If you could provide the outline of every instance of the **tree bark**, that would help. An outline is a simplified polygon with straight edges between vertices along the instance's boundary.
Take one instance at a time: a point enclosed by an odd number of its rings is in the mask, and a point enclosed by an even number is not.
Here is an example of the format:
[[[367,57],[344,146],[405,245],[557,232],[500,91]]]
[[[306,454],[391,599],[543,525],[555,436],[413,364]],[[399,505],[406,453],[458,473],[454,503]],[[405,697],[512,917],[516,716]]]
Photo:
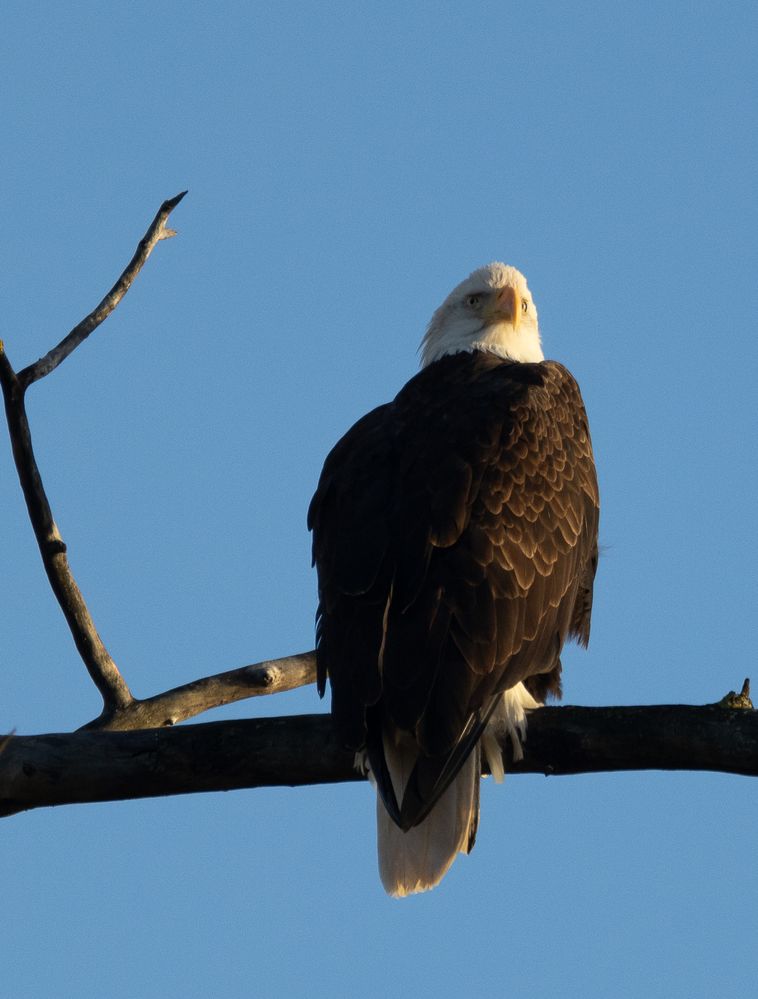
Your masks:
[[[353,752],[337,744],[327,714],[208,723],[132,732],[91,731],[7,738],[0,754],[0,815],[5,816],[37,807],[268,786],[293,786],[361,780],[353,765]],[[662,705],[647,707],[550,707],[531,712],[524,760],[513,762],[510,744],[504,747],[508,772],[556,775],[632,770],[706,770],[758,776],[758,711],[715,706]]]

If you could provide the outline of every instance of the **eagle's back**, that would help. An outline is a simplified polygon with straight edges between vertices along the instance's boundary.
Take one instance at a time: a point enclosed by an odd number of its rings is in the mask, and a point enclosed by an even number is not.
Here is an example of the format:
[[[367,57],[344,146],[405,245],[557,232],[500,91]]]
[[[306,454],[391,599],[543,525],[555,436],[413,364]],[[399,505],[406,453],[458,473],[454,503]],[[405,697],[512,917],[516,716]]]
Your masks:
[[[560,694],[560,650],[568,636],[588,640],[593,577],[597,559],[598,492],[587,419],[577,384],[567,370],[553,361],[525,365],[478,352],[448,356],[426,367],[404,387],[393,402],[375,409],[350,429],[328,456],[308,514],[319,581],[317,651],[320,692],[330,676],[334,724],[343,742],[357,749],[367,744],[373,772],[391,815],[408,827],[424,817],[473,748],[500,693],[522,681],[539,701],[548,693]],[[418,761],[403,802],[396,800],[384,761],[387,732],[409,733],[419,749]]]

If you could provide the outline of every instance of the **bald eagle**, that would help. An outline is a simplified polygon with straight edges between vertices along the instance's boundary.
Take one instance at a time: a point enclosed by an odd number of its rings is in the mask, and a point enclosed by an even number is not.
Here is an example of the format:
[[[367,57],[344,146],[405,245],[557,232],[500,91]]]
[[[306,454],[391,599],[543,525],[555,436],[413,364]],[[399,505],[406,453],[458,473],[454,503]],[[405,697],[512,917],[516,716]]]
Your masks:
[[[577,382],[560,363],[543,360],[536,307],[523,275],[513,267],[496,262],[479,269],[457,286],[433,315],[421,345],[422,370],[404,386],[394,400],[369,412],[346,433],[327,457],[308,515],[318,576],[317,665],[319,695],[331,681],[333,724],[339,740],[352,749],[376,786],[379,868],[386,892],[398,897],[435,887],[460,852],[470,852],[477,832],[482,757],[497,780],[505,772],[500,745],[507,734],[519,759],[528,710],[561,693],[561,648],[568,637],[587,645],[597,553],[599,497],[587,418]]]

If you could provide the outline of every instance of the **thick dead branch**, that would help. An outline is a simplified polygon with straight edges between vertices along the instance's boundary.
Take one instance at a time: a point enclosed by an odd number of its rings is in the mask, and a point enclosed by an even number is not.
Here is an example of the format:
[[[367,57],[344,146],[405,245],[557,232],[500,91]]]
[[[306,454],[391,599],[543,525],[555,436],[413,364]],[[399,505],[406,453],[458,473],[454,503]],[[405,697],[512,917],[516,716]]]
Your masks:
[[[199,679],[144,700],[135,699],[116,711],[106,712],[83,727],[83,730],[121,731],[171,726],[211,709],[251,697],[280,693],[313,683],[316,678],[316,665],[315,652],[307,652],[251,665]]]
[[[352,753],[336,745],[328,715],[220,722],[134,732],[92,732],[10,738],[0,756],[0,816],[44,806],[268,786],[296,786],[357,780]],[[758,776],[758,712],[713,706],[591,707],[543,708],[531,713],[525,759],[514,764],[509,743],[505,748],[509,772],[555,775],[634,770],[705,770]]]

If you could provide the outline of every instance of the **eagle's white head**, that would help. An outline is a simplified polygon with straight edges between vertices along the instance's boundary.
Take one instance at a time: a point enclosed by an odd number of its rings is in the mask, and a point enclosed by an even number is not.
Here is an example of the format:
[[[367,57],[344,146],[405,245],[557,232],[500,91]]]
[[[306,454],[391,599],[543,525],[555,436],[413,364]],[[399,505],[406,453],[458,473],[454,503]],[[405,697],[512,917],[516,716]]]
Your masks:
[[[421,344],[422,367],[448,354],[478,350],[492,352],[504,358],[524,362],[536,362],[544,360],[539,333],[537,311],[525,278],[516,268],[498,262],[494,262],[476,270],[454,289],[433,315]]]

